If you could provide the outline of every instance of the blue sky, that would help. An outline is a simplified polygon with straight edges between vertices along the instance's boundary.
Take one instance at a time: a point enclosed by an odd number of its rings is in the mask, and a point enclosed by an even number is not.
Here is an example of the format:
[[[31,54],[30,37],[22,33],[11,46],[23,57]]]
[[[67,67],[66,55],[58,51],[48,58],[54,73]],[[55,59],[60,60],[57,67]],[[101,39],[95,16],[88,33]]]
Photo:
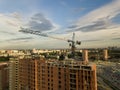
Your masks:
[[[1,41],[0,49],[17,49],[21,48],[25,49],[32,48],[67,48],[69,47],[67,42],[50,38],[39,36],[21,33],[22,32],[18,32],[20,29],[20,27],[28,28],[33,30],[37,30],[55,37],[63,38],[67,39],[71,39],[73,31],[76,35],[75,39],[83,42],[82,43],[78,48],[88,48],[97,47],[120,46],[120,0],[0,0],[0,43]]]

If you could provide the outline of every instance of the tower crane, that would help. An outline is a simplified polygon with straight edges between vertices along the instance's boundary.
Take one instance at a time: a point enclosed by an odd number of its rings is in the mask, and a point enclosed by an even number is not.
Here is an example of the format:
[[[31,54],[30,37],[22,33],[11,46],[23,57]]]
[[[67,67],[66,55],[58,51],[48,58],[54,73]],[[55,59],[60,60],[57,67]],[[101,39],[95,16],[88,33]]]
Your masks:
[[[71,40],[69,39],[65,39],[52,36],[49,35],[41,32],[39,31],[32,30],[27,28],[24,28],[20,27],[22,28],[18,31],[21,32],[25,33],[34,34],[40,36],[47,37],[59,40],[63,40],[68,42],[70,47],[71,47],[71,53],[74,58],[75,54],[76,45],[81,45],[81,41],[75,41],[75,34],[74,32]]]

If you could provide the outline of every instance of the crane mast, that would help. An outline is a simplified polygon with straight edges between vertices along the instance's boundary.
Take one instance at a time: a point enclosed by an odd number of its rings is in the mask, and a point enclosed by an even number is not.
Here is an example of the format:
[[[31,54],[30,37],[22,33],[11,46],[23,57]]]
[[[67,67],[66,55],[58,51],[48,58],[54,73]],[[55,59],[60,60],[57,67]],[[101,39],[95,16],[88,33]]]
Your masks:
[[[73,59],[75,55],[76,44],[77,45],[81,45],[81,41],[75,41],[75,33],[73,33],[72,40],[68,39],[65,39],[52,36],[45,34],[39,31],[30,30],[30,29],[20,27],[22,28],[18,31],[21,32],[26,33],[33,34],[45,37],[47,37],[59,40],[63,40],[68,42],[70,47],[71,47],[71,52]]]
[[[75,55],[75,47],[76,49],[75,44],[75,33],[73,33],[72,40],[68,40],[69,44],[69,46],[71,47],[71,51],[73,58]]]

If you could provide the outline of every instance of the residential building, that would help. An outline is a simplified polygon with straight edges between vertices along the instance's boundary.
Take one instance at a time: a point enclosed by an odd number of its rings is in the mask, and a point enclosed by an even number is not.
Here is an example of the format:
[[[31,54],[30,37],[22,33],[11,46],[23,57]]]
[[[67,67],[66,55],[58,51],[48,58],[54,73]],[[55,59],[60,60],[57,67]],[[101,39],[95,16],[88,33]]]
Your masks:
[[[8,68],[8,63],[0,63],[0,90],[8,90],[9,82]]]
[[[96,71],[96,65],[87,63],[83,61],[76,61],[72,60],[64,61],[51,60],[37,59],[33,59],[29,58],[27,59],[20,59],[19,62],[19,89],[22,90],[97,90],[97,86]]]
[[[19,90],[19,59],[17,58],[11,58],[9,62],[9,90]]]

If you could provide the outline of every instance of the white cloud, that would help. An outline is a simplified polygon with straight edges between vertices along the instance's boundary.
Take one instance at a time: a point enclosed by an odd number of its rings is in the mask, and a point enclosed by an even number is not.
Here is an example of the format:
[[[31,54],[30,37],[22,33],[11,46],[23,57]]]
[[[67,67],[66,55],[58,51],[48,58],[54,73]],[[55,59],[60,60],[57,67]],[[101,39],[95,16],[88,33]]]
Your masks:
[[[86,25],[86,22],[88,24],[92,22],[99,21],[97,20],[103,19],[108,17],[108,19],[110,19],[114,17],[119,13],[120,13],[120,0],[114,0],[114,1],[110,3],[95,10],[80,18],[79,22],[78,20],[78,25]]]
[[[101,7],[97,9],[92,11],[86,15],[82,17],[77,21],[75,25],[77,27],[73,29],[77,29],[80,30],[78,29],[84,27],[88,26],[93,25],[98,22],[103,22],[104,21],[103,25],[104,24],[108,24],[109,26],[112,26],[110,25],[109,24],[111,24],[110,20],[118,14],[120,13],[120,0],[116,0],[112,1],[112,2]],[[88,31],[90,31],[89,29]]]
[[[22,17],[23,18],[21,14],[17,12],[15,12],[11,14],[10,13],[11,17],[12,17],[18,20],[18,21],[22,21]]]
[[[44,31],[48,32],[51,31],[49,32],[54,31],[58,29],[59,29],[59,25],[58,25],[53,22],[51,21],[53,20],[51,20],[46,17],[44,17],[46,16],[41,13],[38,13],[34,14],[31,18],[31,19],[28,23],[28,28],[29,28],[33,30],[41,31],[42,32],[46,32]]]
[[[27,17],[24,17],[20,14],[16,12],[13,13],[5,14],[0,13],[0,42],[2,42],[0,46],[0,48],[8,48],[6,49],[15,48],[34,48],[34,47],[38,48],[42,47],[40,48],[45,48],[51,46],[51,47],[54,46],[52,47],[56,46],[52,44],[51,43],[54,42],[56,41],[53,39],[52,38],[52,42],[51,41],[51,39],[47,39],[47,38],[45,39],[44,37],[28,34],[24,34],[20,32],[17,31],[20,29],[20,26],[24,26],[22,27],[26,26],[29,21]],[[48,32],[52,32],[60,28],[59,27],[59,26],[52,21],[53,20],[47,19],[49,23],[49,20],[52,26],[53,24],[54,28],[51,28],[47,31],[46,29],[46,33]],[[31,37],[30,39],[29,39],[26,37]],[[52,45],[47,44],[49,43]],[[27,38],[26,41],[25,38]],[[33,39],[32,38],[34,38],[34,42]],[[31,42],[32,40],[33,42]]]
[[[87,42],[87,41],[84,43],[84,41],[81,47],[89,46],[93,47],[96,46],[100,47],[98,46],[103,46],[107,45],[105,46],[114,45],[120,45],[119,39],[117,40],[119,41],[115,40],[117,41],[112,40],[112,38],[120,38],[120,25],[116,23],[112,22],[112,19],[118,15],[119,13],[120,15],[120,0],[113,0],[112,2],[105,5],[101,7],[94,10],[80,18],[78,21],[69,28],[68,27],[68,31],[72,32],[77,31],[76,33],[77,39],[83,40],[83,41],[85,40],[99,40],[95,42],[90,41],[92,42]],[[114,33],[117,32],[117,34],[111,34]],[[99,41],[100,40],[102,41]],[[85,44],[86,43],[86,46]]]
[[[6,43],[9,42],[6,40],[13,39],[23,37],[27,37],[25,35],[17,31],[20,29],[20,26],[23,26],[25,23],[24,19],[23,21],[21,15],[17,13],[13,13],[5,14],[0,13],[0,40],[2,43],[0,46],[1,47],[7,46],[8,44],[8,47],[10,43]],[[5,45],[2,45],[3,44]]]
[[[11,30],[15,29],[14,30],[19,27],[23,25],[24,24],[22,20],[20,19],[22,17],[19,17],[19,20],[18,17],[19,14],[16,13],[16,16],[15,13],[11,13],[13,14],[6,14],[8,15],[4,14],[0,14],[0,30],[6,30],[4,29],[8,30],[13,29]]]

